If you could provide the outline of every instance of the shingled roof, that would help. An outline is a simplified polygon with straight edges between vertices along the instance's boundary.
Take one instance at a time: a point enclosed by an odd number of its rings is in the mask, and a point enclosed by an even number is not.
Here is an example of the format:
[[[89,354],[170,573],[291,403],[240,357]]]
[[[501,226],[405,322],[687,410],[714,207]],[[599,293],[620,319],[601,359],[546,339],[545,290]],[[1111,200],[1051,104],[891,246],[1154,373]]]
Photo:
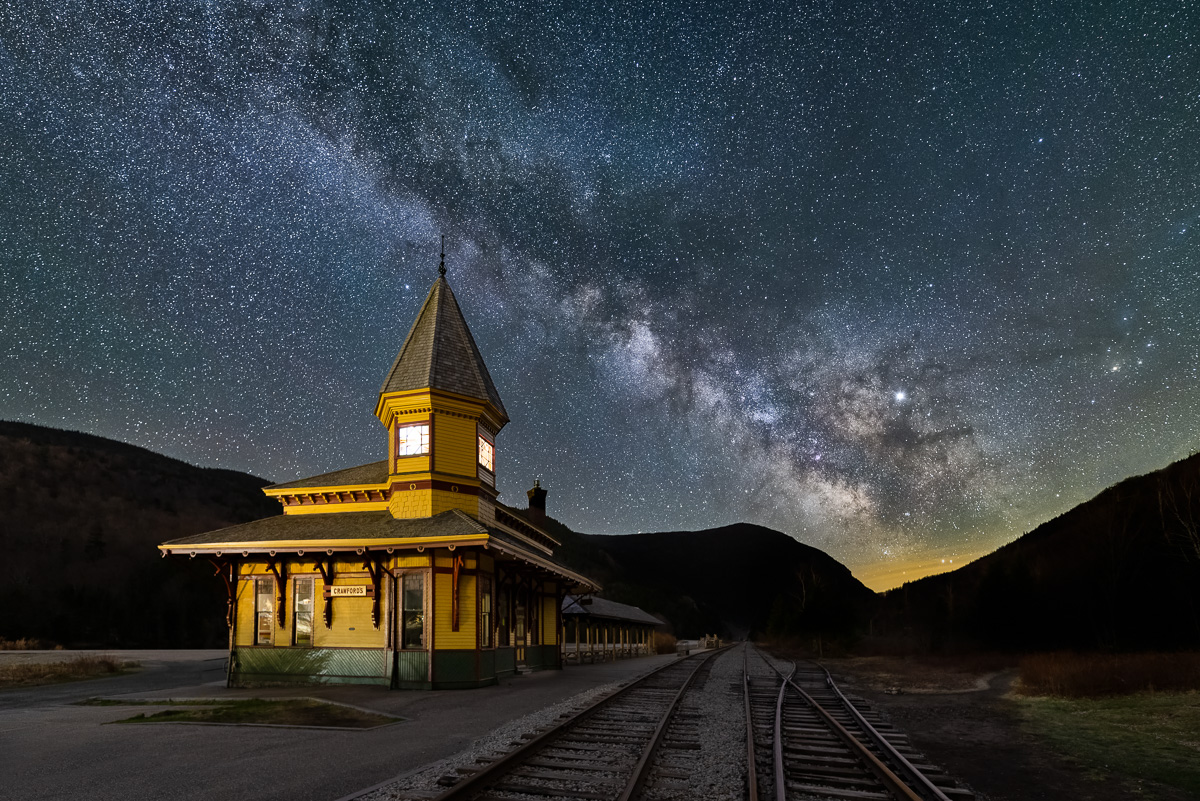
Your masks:
[[[591,595],[587,603],[583,603],[581,598],[573,595],[566,595],[563,600],[561,608],[562,615],[579,616],[585,616],[602,619],[632,622],[654,626],[660,625],[664,622],[650,615],[638,607],[619,603]]]
[[[373,511],[294,515],[279,515],[173,540],[160,544],[160,549],[168,553],[201,553],[250,551],[275,553],[277,548],[312,550],[315,554],[327,549],[348,550],[364,547],[375,549],[404,540],[410,546],[413,539],[426,540],[431,544],[477,542],[552,572],[582,590],[593,591],[599,586],[553,557],[533,550],[513,536],[497,528],[485,526],[462,510],[453,509],[427,518],[395,519],[386,511]]]
[[[449,539],[488,534],[487,528],[460,510],[451,510],[428,518],[396,519],[387,511],[374,511],[295,515],[279,515],[165,542],[159,547],[169,549],[220,544],[265,543],[293,541],[332,542],[341,540],[356,541],[418,538]]]
[[[433,285],[381,389],[381,394],[415,390],[429,387],[491,402],[506,424],[508,418],[502,402],[445,276],[439,276]]]
[[[270,485],[264,489],[279,489],[325,487],[336,487],[369,484],[385,484],[388,478],[388,460],[375,462],[288,482]]]

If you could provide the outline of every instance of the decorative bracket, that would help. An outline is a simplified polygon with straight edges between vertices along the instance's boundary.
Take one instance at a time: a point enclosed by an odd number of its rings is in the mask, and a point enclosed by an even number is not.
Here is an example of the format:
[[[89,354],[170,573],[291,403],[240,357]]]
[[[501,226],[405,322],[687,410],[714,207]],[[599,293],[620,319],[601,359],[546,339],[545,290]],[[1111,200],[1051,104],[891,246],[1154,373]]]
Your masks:
[[[227,610],[226,619],[227,627],[232,627],[233,623],[234,615],[235,585],[233,581],[233,574],[235,567],[235,563],[231,560],[228,562],[220,562],[214,559],[209,559],[210,563],[214,565],[215,571],[214,575],[218,575],[223,579],[227,592]]]
[[[281,559],[277,562],[275,559],[268,562],[268,567],[275,576],[277,594],[276,613],[277,623],[280,628],[285,627],[285,590],[287,575],[286,561]]]
[[[330,557],[327,568],[324,559],[318,558],[316,562],[319,571],[322,577],[323,583],[327,587],[333,586],[334,568],[334,559]],[[324,600],[324,610],[323,617],[325,628],[330,630],[332,621],[332,596],[328,593],[322,593],[325,595]]]
[[[372,623],[374,628],[379,629],[380,613],[380,595],[381,597],[380,585],[383,569],[379,562],[371,559],[364,562],[364,567],[369,571],[373,586],[372,617]]]

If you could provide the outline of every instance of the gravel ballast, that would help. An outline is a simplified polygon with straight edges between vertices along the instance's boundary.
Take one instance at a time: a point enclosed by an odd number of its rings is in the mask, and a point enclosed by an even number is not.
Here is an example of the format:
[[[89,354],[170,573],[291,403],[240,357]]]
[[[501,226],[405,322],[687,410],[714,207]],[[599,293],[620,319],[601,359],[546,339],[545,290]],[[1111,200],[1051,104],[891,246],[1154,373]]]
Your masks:
[[[742,799],[745,791],[745,752],[746,732],[742,688],[742,646],[716,655],[706,677],[700,678],[681,702],[680,712],[696,724],[698,750],[661,749],[655,765],[669,768],[670,778],[652,780],[644,796],[650,801],[690,801],[694,799]]]
[[[663,749],[655,766],[667,768],[668,776],[652,780],[646,796],[653,801],[682,801],[686,799],[740,799],[744,793],[745,779],[744,753],[745,733],[741,689],[742,654],[739,648],[715,656],[707,674],[699,679],[682,701],[680,710],[685,720],[693,724],[698,735],[698,749]],[[625,682],[613,682],[587,691],[501,726],[456,755],[421,767],[386,784],[342,800],[384,801],[429,798],[445,790],[450,777],[475,769],[513,750],[525,740],[620,688]],[[742,748],[731,747],[731,743],[741,744]]]
[[[522,741],[522,735],[534,734],[578,712],[599,698],[613,692],[626,682],[615,682],[593,688],[563,701],[524,716],[496,729],[473,743],[471,747],[453,756],[419,768],[381,787],[339,800],[360,799],[364,801],[394,801],[398,799],[426,798],[447,789],[438,782],[444,776],[459,775],[459,768],[474,770],[482,765],[481,760],[489,762],[515,749]]]

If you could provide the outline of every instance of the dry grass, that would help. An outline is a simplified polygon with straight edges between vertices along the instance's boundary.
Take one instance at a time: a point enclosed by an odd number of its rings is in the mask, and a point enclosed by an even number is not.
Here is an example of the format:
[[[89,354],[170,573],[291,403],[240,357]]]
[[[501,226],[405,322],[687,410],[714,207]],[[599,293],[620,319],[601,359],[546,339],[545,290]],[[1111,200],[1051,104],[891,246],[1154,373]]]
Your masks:
[[[653,646],[655,654],[672,654],[676,653],[676,638],[672,635],[661,632],[655,631],[653,635]]]
[[[63,646],[59,644],[54,644],[44,640],[33,638],[22,638],[15,640],[10,640],[0,637],[0,651],[22,650],[63,650]]]
[[[819,661],[840,678],[851,677],[853,684],[880,692],[914,694],[926,694],[955,693],[986,690],[995,676],[1002,671],[1015,665],[1015,658],[1007,658],[982,656],[976,660],[961,658],[906,658],[883,656],[828,658]]]
[[[1140,692],[1183,692],[1200,689],[1200,653],[1083,654],[1058,652],[1025,657],[1021,661],[1018,691],[1025,695],[1041,695],[1071,698],[1094,698],[1132,694]]]
[[[98,676],[119,674],[140,666],[138,662],[121,661],[105,655],[80,655],[65,661],[0,664],[0,687],[29,686],[93,678]]]

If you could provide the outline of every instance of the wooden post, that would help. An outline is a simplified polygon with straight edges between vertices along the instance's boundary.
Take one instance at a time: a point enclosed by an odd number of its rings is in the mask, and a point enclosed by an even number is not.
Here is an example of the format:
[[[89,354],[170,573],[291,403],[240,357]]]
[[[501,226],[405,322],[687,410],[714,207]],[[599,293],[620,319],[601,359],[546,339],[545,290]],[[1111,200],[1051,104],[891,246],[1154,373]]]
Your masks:
[[[462,555],[452,555],[451,618],[451,631],[458,632],[460,627],[459,622],[459,585],[460,571],[464,565]]]
[[[574,632],[575,636],[575,651],[576,659],[579,664],[582,664],[582,655],[580,649],[579,622],[579,616],[575,616]]]

